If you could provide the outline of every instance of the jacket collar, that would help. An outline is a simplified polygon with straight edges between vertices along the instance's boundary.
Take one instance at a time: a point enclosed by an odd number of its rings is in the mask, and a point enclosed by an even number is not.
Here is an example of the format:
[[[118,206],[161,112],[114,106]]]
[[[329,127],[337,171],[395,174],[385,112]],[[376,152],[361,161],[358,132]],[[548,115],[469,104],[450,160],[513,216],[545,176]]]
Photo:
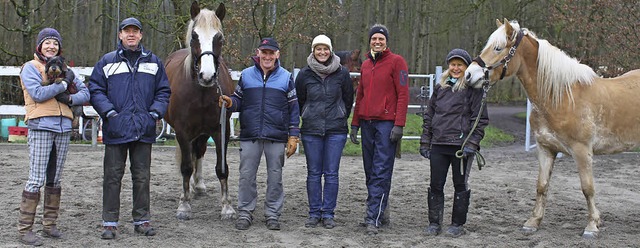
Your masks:
[[[151,52],[145,49],[142,45],[143,44],[139,44],[138,48],[141,52],[140,58],[149,56],[151,53]],[[123,46],[121,41],[119,41],[118,44],[117,53],[120,57],[124,57],[124,50],[127,49]]]
[[[381,52],[374,58],[372,55],[370,50],[366,55],[367,57],[368,58],[375,62],[385,57],[389,54],[391,53],[391,52],[388,46],[384,51]]]
[[[262,74],[263,74],[263,71],[260,65],[260,58],[257,56],[253,56],[251,57],[254,63],[256,69]],[[278,59],[276,59],[274,66],[274,68],[265,76],[268,76],[272,73],[278,70],[280,66],[280,60]],[[264,76],[266,75],[262,75]]]

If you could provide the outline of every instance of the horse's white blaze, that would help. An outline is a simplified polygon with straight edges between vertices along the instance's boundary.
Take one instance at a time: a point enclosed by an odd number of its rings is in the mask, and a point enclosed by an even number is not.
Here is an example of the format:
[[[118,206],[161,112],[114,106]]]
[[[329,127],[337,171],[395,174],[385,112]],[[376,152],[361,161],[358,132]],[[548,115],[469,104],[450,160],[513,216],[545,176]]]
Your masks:
[[[216,67],[213,55],[208,54],[200,57],[200,67],[199,72],[202,76],[202,79],[206,81],[211,81],[216,73]],[[200,45],[201,53],[209,52],[213,52],[213,37],[218,33],[214,30],[212,34],[206,33],[198,27],[194,29],[198,36]]]

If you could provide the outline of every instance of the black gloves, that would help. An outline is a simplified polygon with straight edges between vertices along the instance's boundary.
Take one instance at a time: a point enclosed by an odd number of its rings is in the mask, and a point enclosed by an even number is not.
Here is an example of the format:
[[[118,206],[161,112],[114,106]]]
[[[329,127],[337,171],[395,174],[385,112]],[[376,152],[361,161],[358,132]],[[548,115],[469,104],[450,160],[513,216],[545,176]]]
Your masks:
[[[359,127],[357,126],[352,126],[351,128],[350,139],[352,143],[356,144],[356,145],[360,143],[357,138],[357,135]]]
[[[425,158],[430,159],[431,156],[430,151],[430,145],[428,144],[421,144],[419,150],[420,155],[421,155]]]
[[[70,94],[66,91],[62,92],[55,96],[55,99],[60,102],[67,105],[71,105],[72,102]]]
[[[466,159],[467,158],[476,154],[477,150],[468,146],[465,146],[463,149],[463,155]]]
[[[397,142],[402,139],[403,133],[403,127],[399,126],[394,126],[391,131],[390,138],[391,141],[393,142]]]

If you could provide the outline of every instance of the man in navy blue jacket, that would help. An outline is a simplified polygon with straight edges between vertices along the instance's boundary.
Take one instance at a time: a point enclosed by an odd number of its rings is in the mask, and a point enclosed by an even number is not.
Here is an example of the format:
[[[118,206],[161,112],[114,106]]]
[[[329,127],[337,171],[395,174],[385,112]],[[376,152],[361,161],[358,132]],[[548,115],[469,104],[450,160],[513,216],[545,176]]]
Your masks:
[[[103,142],[105,146],[103,192],[103,239],[115,239],[119,217],[121,182],[124,172],[127,156],[129,152],[133,189],[133,206],[132,213],[135,232],[147,236],[152,236],[156,233],[150,224],[150,179],[151,147],[155,140],[155,131],[156,121],[164,116],[168,106],[170,91],[169,84],[163,62],[140,44],[142,37],[142,25],[136,18],[127,18],[119,25],[119,48],[103,56],[94,67],[89,84],[91,98],[90,102],[103,119]]]
[[[282,168],[284,164],[285,146],[287,158],[295,152],[299,138],[299,107],[294,84],[291,73],[279,65],[279,47],[274,38],[263,38],[257,50],[257,56],[253,57],[255,65],[243,70],[234,94],[230,96],[220,96],[220,106],[223,102],[231,111],[240,112],[239,120],[241,125],[240,144],[240,155],[238,201],[239,214],[235,227],[240,230],[246,230],[251,226],[253,219],[252,214],[255,209],[257,200],[256,181],[257,170],[264,152],[267,165],[267,189],[264,209],[267,228],[271,230],[280,230],[279,218],[281,214],[284,201],[284,194],[282,182]]]

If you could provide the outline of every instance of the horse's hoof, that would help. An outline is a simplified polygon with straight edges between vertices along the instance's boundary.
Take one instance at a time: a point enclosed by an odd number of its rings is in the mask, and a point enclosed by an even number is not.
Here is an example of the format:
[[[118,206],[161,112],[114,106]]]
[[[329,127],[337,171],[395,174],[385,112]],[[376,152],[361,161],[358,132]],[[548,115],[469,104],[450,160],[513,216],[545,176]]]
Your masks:
[[[207,195],[206,188],[204,187],[195,187],[195,192],[194,192],[196,196],[203,196]]]
[[[531,227],[523,226],[521,230],[522,230],[523,233],[528,235],[531,234],[535,233],[537,230],[537,228],[533,227]]]
[[[236,212],[235,211],[231,206],[227,205],[225,206],[224,206],[221,212],[221,220],[235,219]]]
[[[582,235],[582,238],[587,239],[596,239],[598,235],[598,232],[586,231],[584,231]]]
[[[176,214],[177,219],[182,220],[189,220],[191,218],[191,214],[190,212],[186,212],[178,211]]]
[[[230,220],[235,219],[235,213],[231,213],[233,214],[221,214],[221,220]]]

